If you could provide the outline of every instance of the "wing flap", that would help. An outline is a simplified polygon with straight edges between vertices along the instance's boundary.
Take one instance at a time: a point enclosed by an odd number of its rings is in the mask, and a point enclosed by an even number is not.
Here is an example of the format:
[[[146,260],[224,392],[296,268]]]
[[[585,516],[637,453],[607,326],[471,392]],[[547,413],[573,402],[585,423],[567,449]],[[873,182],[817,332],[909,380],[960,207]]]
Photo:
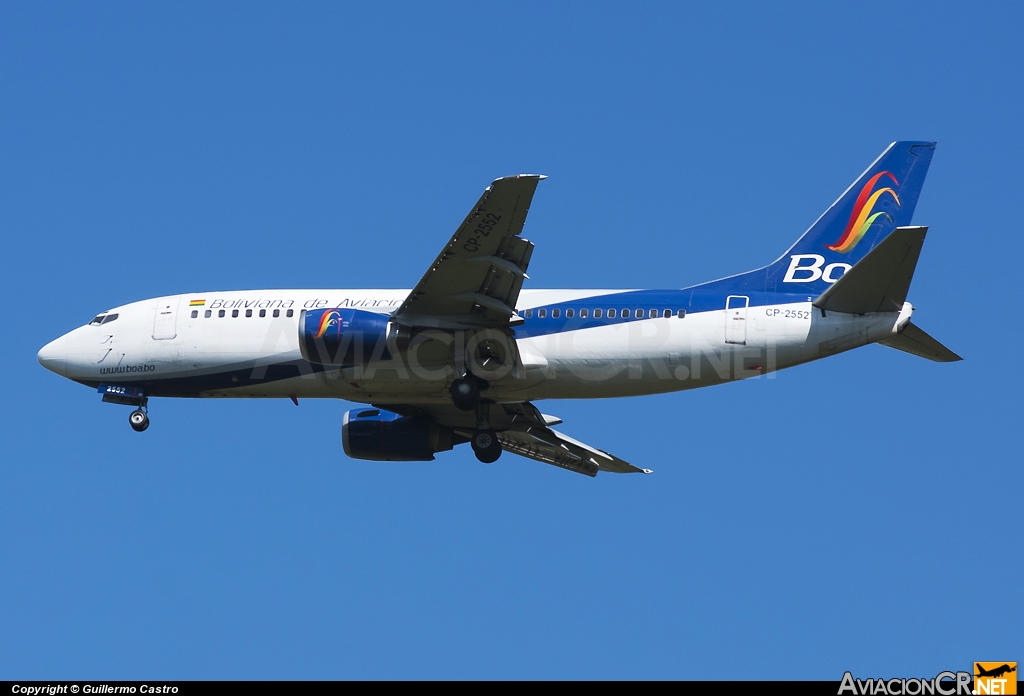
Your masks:
[[[600,469],[598,465],[577,455],[566,448],[562,448],[536,436],[527,431],[506,431],[498,434],[498,438],[503,450],[528,458],[589,476],[595,477]]]
[[[592,447],[544,426],[536,426],[523,431],[511,430],[498,433],[498,438],[504,450],[512,453],[593,477],[601,470],[617,473],[651,473],[650,470],[638,468],[606,452]]]

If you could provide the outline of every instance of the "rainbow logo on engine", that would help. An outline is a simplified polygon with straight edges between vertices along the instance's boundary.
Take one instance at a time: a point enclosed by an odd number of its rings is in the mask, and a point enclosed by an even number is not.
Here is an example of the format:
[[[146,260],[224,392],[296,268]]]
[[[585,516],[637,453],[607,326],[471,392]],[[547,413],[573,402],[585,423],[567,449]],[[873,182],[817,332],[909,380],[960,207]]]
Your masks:
[[[321,318],[319,327],[317,332],[314,336],[315,339],[323,338],[330,326],[341,321],[340,311],[332,310],[324,313]]]
[[[843,233],[837,241],[831,245],[825,245],[828,249],[841,253],[848,253],[857,245],[874,222],[880,217],[884,216],[892,221],[891,217],[885,211],[872,213],[873,208],[881,196],[887,193],[892,195],[898,207],[901,203],[894,189],[887,187],[871,192],[874,187],[883,176],[888,176],[898,186],[899,184],[893,174],[887,171],[882,171],[871,178],[862,189],[859,194],[848,222]]]

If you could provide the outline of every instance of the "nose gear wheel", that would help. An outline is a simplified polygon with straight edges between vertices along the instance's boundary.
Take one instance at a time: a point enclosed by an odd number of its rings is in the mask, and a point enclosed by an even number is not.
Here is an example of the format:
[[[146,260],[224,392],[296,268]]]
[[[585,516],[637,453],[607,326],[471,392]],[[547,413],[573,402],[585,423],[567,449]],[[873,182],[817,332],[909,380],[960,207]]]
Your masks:
[[[129,421],[132,428],[137,432],[144,432],[149,426],[150,422],[147,413],[140,408],[132,412],[129,417]]]

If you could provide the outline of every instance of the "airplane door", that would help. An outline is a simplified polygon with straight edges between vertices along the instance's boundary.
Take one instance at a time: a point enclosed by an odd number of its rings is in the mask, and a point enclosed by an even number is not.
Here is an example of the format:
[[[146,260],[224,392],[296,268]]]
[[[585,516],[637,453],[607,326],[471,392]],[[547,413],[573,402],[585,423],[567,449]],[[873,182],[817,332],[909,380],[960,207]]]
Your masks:
[[[178,304],[180,299],[179,297],[166,297],[158,299],[155,313],[153,333],[153,339],[160,340],[172,339],[176,337],[176,325]]]
[[[725,342],[733,344],[746,344],[746,336],[747,311],[749,300],[748,296],[728,296],[725,317],[726,324],[725,329]]]

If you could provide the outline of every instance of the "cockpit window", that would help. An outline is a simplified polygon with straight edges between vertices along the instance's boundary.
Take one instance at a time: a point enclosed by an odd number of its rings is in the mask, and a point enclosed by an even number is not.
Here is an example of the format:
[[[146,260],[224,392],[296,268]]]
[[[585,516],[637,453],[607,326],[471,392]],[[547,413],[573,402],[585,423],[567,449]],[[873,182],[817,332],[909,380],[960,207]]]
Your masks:
[[[90,326],[98,326],[112,322],[118,318],[118,314],[116,313],[109,314],[105,313],[97,315],[92,321],[88,322]]]

